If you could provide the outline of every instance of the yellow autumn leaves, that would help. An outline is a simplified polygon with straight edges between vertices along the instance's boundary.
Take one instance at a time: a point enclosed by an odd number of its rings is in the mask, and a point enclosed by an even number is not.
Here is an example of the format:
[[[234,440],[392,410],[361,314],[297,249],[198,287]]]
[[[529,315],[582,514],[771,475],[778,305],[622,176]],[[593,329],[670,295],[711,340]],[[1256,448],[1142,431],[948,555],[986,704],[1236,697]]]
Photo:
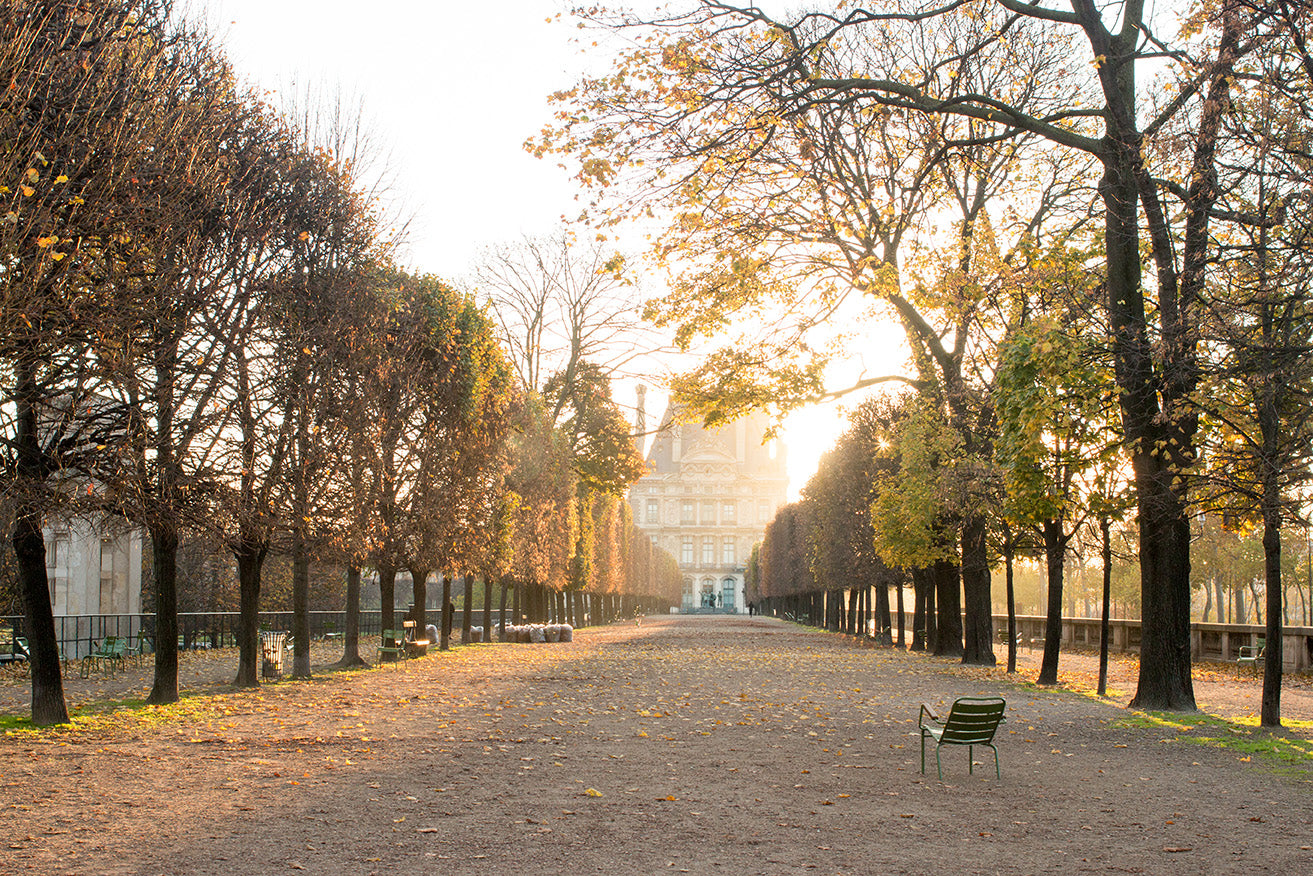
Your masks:
[[[49,235],[51,236],[39,237],[36,242],[38,248],[45,250],[50,249],[62,242],[71,242],[71,240],[66,240],[62,241],[57,235]],[[50,256],[53,261],[61,261],[67,254],[67,253],[51,249]]]
[[[51,260],[59,262],[69,254],[55,248],[62,243],[71,243],[72,239],[61,239],[58,234],[51,233],[37,237],[35,242],[38,249],[49,252]],[[21,175],[17,190],[20,196],[28,198],[33,197],[37,194],[37,186],[41,180],[41,171],[34,166],[26,169]],[[5,212],[4,223],[17,226],[20,216],[20,211],[16,209]],[[61,185],[69,181],[67,174],[59,174],[53,178],[52,183]],[[13,193],[13,189],[6,185],[0,185],[0,195]],[[84,203],[83,198],[75,196],[68,202],[75,205]],[[44,165],[50,163],[38,152],[35,157]]]

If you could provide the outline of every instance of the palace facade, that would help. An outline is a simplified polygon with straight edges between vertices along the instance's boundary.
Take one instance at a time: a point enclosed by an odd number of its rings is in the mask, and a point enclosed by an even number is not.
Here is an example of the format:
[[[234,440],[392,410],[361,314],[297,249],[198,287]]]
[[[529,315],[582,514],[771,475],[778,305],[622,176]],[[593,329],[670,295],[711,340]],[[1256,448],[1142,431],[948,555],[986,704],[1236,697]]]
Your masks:
[[[749,416],[721,429],[707,430],[698,423],[678,423],[672,410],[667,410],[647,457],[649,472],[630,489],[634,520],[640,529],[677,559],[684,575],[681,611],[748,612],[744,599],[744,572],[753,545],[762,539],[767,524],[787,501],[786,452],[779,440],[762,441],[769,421],[762,415]],[[639,435],[643,434],[640,396]]]

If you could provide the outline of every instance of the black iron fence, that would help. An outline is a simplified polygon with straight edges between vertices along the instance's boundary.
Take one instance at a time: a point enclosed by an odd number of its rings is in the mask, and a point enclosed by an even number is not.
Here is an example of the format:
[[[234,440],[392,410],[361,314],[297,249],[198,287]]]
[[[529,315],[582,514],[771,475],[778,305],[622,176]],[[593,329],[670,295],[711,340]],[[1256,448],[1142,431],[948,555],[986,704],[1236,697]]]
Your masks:
[[[55,616],[56,633],[62,661],[76,660],[91,652],[94,646],[107,636],[124,637],[134,650],[145,637],[147,650],[152,650],[156,627],[154,614],[112,614],[103,615]],[[239,612],[190,612],[178,614],[178,644],[181,649],[194,649],[236,646]],[[323,638],[341,634],[345,628],[345,611],[310,611],[309,616],[311,638]],[[293,612],[288,611],[259,612],[259,627],[268,630],[291,630]],[[360,634],[377,635],[381,630],[381,611],[359,612]],[[17,636],[24,636],[24,615],[0,617],[0,624],[9,623]]]

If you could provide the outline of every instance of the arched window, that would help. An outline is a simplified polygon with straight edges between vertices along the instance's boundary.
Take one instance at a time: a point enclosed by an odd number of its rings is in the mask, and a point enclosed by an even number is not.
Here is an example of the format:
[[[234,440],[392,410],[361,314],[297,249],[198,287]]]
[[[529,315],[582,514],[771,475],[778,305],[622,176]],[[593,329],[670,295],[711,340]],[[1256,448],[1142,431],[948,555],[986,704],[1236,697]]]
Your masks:
[[[736,598],[737,582],[734,577],[725,577],[722,581],[721,607],[728,609],[733,609],[737,607]]]

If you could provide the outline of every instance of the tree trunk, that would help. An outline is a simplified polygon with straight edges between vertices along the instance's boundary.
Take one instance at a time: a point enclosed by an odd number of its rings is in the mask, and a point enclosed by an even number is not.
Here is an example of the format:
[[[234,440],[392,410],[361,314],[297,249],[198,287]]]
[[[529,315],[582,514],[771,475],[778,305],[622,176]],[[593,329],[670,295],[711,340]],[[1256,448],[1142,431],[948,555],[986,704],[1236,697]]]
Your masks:
[[[965,640],[962,660],[964,664],[994,666],[997,661],[993,651],[992,587],[986,538],[987,527],[984,515],[973,515],[964,522],[961,538],[962,554],[962,575],[965,615]]]
[[[439,572],[442,582],[441,616],[439,650],[446,651],[450,649],[450,642],[452,623],[452,576]]]
[[[1281,523],[1280,490],[1273,473],[1264,489],[1264,527],[1262,539],[1265,560],[1266,618],[1263,685],[1260,724],[1265,727],[1281,727],[1281,696],[1283,665],[1283,630],[1281,608],[1282,599],[1281,572]]]
[[[932,584],[927,569],[917,569],[912,571],[914,599],[912,651],[926,651],[928,647],[928,626],[932,614],[928,602],[928,597]]]
[[[1012,674],[1017,672],[1017,627],[1015,607],[1014,572],[1014,547],[1010,530],[1005,535],[1004,555],[1005,565],[1008,654],[1007,673]]]
[[[491,621],[492,615],[491,611],[492,593],[492,575],[485,573],[483,579],[484,586],[482,623],[483,629],[483,641],[487,642],[491,641]]]
[[[154,399],[157,422],[153,440],[155,467],[152,489],[153,519],[147,525],[152,540],[156,611],[156,642],[153,685],[146,701],[151,704],[169,704],[179,701],[178,681],[177,554],[180,537],[176,515],[180,504],[177,487],[179,475],[174,442],[175,386],[179,343],[175,335],[165,341],[154,368],[156,380]]]
[[[1100,526],[1102,557],[1102,602],[1099,676],[1097,696],[1106,696],[1110,637],[1110,610],[1112,563],[1110,529],[1112,524],[1109,518],[1105,517],[1100,520]]]
[[[239,579],[239,626],[238,630],[239,662],[235,686],[242,688],[254,688],[260,685],[261,650],[258,612],[261,587],[261,576],[262,564],[267,554],[268,544],[253,533],[242,534],[234,551]]]
[[[427,583],[431,570],[427,568],[411,568],[413,608],[411,612],[411,619],[416,622],[415,638],[424,638],[427,622],[426,610],[427,602]]]
[[[309,599],[309,550],[303,530],[298,526],[293,532],[292,581],[293,609],[292,628],[293,652],[293,665],[292,678],[312,678],[310,658]]]
[[[501,581],[501,587],[499,611],[499,627],[502,632],[502,636],[504,639],[504,634],[507,624],[507,606],[508,586],[504,577]]]
[[[343,654],[336,666],[346,668],[368,665],[359,653],[360,621],[361,570],[359,565],[353,563],[347,567],[345,621]]]
[[[1190,711],[1196,710],[1191,673],[1189,600],[1189,524],[1179,501],[1164,484],[1157,493],[1141,499],[1142,635],[1139,678],[1136,696],[1131,703],[1132,708]]]
[[[881,582],[874,589],[874,594],[876,623],[881,631],[879,638],[880,645],[893,646],[893,635],[888,586]],[[901,629],[902,617],[901,588],[900,586],[898,612],[898,618]],[[900,628],[899,635],[899,643],[901,648],[902,638],[902,633]]]
[[[461,644],[466,645],[470,644],[473,610],[472,612],[474,577],[471,572],[466,571],[463,576],[463,605],[461,635]]]
[[[68,723],[69,719],[63,690],[58,645],[45,562],[45,548],[41,525],[41,515],[32,502],[24,498],[16,515],[12,538],[21,584],[25,616],[23,629],[28,639],[32,697],[31,718],[38,727]]]
[[[937,633],[932,649],[933,655],[959,657],[964,656],[961,605],[961,585],[958,565],[952,561],[942,560],[935,563],[933,569],[937,607]]]
[[[44,486],[46,467],[42,457],[36,405],[40,395],[33,364],[21,355],[14,364],[14,402],[16,418],[14,483],[19,489],[11,540],[15,552],[25,614],[24,631],[29,641],[33,722],[39,726],[67,723],[69,719],[63,689],[58,645],[45,562],[45,545],[42,530],[43,515],[38,496]]]
[[[1037,684],[1056,685],[1062,630],[1062,610],[1065,549],[1066,541],[1063,537],[1061,520],[1046,520],[1043,525],[1043,537],[1045,549],[1047,578],[1047,605],[1044,650]]]
[[[395,583],[396,569],[389,565],[377,566],[381,601],[381,630],[396,630],[395,605]],[[395,659],[395,655],[388,655],[388,660]]]
[[[155,639],[154,681],[147,702],[153,704],[167,704],[177,702],[179,697],[178,682],[178,631],[176,574],[179,537],[176,528],[168,521],[155,524],[149,527],[152,544],[152,562],[155,591]]]
[[[900,581],[897,587],[896,596],[898,631],[897,646],[901,651],[905,646],[905,622],[904,589],[903,582]]]

